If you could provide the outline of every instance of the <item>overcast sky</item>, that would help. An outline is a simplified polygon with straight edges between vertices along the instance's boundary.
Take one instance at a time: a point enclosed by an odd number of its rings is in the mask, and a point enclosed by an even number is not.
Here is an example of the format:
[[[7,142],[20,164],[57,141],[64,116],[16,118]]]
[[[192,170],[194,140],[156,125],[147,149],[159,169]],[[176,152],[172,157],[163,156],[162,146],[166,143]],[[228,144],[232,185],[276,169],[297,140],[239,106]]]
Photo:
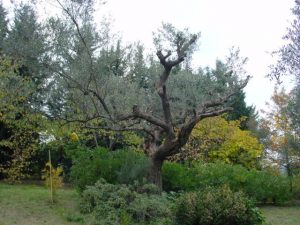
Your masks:
[[[121,31],[125,41],[133,41],[142,40],[149,47],[151,47],[152,41],[152,33],[160,26],[162,21],[171,23],[179,28],[188,27],[193,31],[201,31],[200,48],[195,57],[194,64],[204,66],[208,65],[213,66],[217,58],[221,59],[225,57],[231,47],[234,46],[239,47],[241,51],[241,55],[249,58],[247,69],[248,73],[253,77],[245,90],[247,96],[246,100],[248,104],[253,104],[259,109],[264,108],[265,102],[269,100],[274,88],[274,82],[272,83],[265,77],[268,72],[268,68],[274,61],[269,53],[278,49],[283,43],[282,38],[292,19],[291,9],[294,4],[294,0],[186,0],[153,0],[149,1],[143,0],[108,0],[106,6],[102,8],[106,14],[110,14],[114,21],[114,29]],[[290,87],[289,82],[285,82],[285,86]]]
[[[269,71],[268,68],[275,60],[271,57],[270,52],[278,49],[283,43],[282,38],[292,19],[291,9],[294,4],[294,0],[186,0],[107,0],[106,4],[97,9],[97,19],[99,22],[103,15],[110,16],[113,20],[113,30],[121,32],[124,42],[142,41],[148,49],[152,48],[152,32],[157,30],[162,21],[171,23],[179,28],[189,27],[194,32],[201,32],[200,47],[199,51],[195,55],[194,66],[213,66],[217,58],[222,59],[228,54],[229,50],[232,46],[239,47],[241,51],[241,55],[249,58],[248,64],[246,68],[249,74],[253,77],[246,88],[246,100],[249,105],[253,104],[259,109],[263,109],[266,101],[269,101],[274,88],[274,82],[272,83],[265,77]],[[285,86],[289,89],[292,85],[285,81]],[[49,4],[43,13],[49,13]],[[5,5],[9,5],[10,0],[4,0]]]

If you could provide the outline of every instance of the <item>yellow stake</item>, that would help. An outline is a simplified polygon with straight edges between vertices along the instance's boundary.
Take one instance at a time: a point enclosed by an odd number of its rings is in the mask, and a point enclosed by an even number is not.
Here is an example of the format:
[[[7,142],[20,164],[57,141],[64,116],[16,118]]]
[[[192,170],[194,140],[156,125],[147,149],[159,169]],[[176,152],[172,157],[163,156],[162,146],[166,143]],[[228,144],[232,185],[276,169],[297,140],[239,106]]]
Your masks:
[[[50,173],[49,171],[50,175],[50,190],[51,202],[54,203],[53,196],[53,188],[52,173],[52,169],[51,154],[49,149],[49,161]]]

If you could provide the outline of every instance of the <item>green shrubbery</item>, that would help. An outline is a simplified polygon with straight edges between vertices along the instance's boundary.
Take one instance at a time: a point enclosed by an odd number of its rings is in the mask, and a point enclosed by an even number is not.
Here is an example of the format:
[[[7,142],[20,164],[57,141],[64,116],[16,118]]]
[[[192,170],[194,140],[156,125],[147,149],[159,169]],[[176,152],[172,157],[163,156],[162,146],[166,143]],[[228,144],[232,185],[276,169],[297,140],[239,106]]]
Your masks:
[[[116,185],[107,183],[104,179],[100,179],[94,186],[88,186],[86,190],[82,192],[81,211],[84,213],[92,213],[94,220],[94,224],[105,225],[111,225],[118,224],[123,225],[127,224],[134,225],[169,225],[173,224],[184,225],[252,225],[259,225],[263,223],[263,218],[260,212],[248,198],[241,192],[234,192],[227,186],[217,188],[213,187],[206,188],[198,192],[191,192],[183,194],[177,199],[173,201],[164,193],[160,196],[156,187],[150,184],[144,184],[142,185],[137,182],[131,185],[119,184]]]
[[[277,203],[285,202],[291,198],[291,194],[288,190],[289,184],[289,180],[285,177],[273,175],[267,172],[254,170],[248,170],[241,166],[218,163],[200,164],[200,162],[189,167],[188,166],[174,163],[165,163],[163,169],[163,180],[164,190],[169,191],[192,191],[202,189],[209,186],[217,187],[227,185],[234,191],[244,191],[249,197],[254,198],[257,202],[262,203],[270,202]]]
[[[195,190],[197,189],[200,182],[195,179],[196,173],[195,167],[191,167],[177,163],[175,163],[165,162],[163,166],[162,171],[163,189],[168,192],[172,191],[176,192],[181,191],[190,191]]]
[[[163,167],[163,187],[165,191],[193,191],[203,189],[209,186],[216,187],[227,185],[234,191],[242,191],[250,197],[255,199],[257,203],[265,203],[269,202],[276,203],[281,203],[290,199],[292,195],[289,191],[289,180],[285,177],[272,174],[265,171],[248,170],[241,166],[235,165],[231,165],[220,163],[211,163],[205,164],[199,163],[195,163],[191,166],[166,162]],[[73,165],[71,169],[71,178],[76,187],[82,192],[87,185],[92,185],[102,177],[108,182],[114,184],[131,184],[135,180],[141,180],[146,178],[148,170],[150,164],[148,159],[143,154],[128,150],[119,150],[110,152],[106,149],[102,148],[97,149],[81,148],[77,148],[73,151],[68,149],[68,155],[72,156]]]
[[[297,174],[293,176],[292,185],[293,191],[293,195],[295,199],[300,199],[300,174]]]
[[[260,211],[255,207],[253,202],[248,199],[242,192],[232,192],[227,185],[222,187],[216,188],[209,187],[198,192],[192,192],[184,194],[177,200],[175,213],[176,215],[176,223],[182,225],[258,225],[263,224],[264,220]]]
[[[148,171],[148,167],[150,164],[147,158],[143,155],[139,153],[129,150],[120,150],[109,152],[106,148],[90,149],[86,148],[81,150],[76,149],[76,154],[74,151],[73,160],[73,165],[71,169],[71,178],[76,187],[82,192],[87,185],[92,185],[101,178],[103,178],[109,182],[109,183],[116,184],[122,183],[127,184],[131,183],[135,180],[141,180],[145,178]]]
[[[82,194],[81,211],[84,213],[93,213],[95,217],[95,224],[104,225],[113,225],[118,224],[122,225],[145,224],[157,224],[164,225],[162,224],[170,225],[172,213],[170,209],[170,203],[165,196],[160,196],[157,189],[154,185],[148,184],[141,185],[137,182],[132,185],[119,184],[117,185],[107,183],[104,179],[100,179],[94,186],[89,186]]]

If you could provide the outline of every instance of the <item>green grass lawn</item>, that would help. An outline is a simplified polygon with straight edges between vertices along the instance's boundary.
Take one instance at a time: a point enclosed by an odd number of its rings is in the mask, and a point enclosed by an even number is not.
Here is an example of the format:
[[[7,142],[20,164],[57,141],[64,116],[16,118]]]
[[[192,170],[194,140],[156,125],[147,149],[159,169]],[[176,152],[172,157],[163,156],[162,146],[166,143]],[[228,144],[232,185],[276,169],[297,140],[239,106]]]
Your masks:
[[[42,186],[32,185],[11,185],[0,183],[0,225],[75,225],[88,224],[89,218],[85,215],[81,215],[78,209],[78,203],[79,197],[75,190],[69,188],[67,189],[62,189],[57,192],[57,199],[55,203],[51,205],[49,198],[49,190]],[[261,208],[269,224],[276,225],[300,225],[300,206],[288,207],[277,207],[269,206]]]
[[[281,207],[270,206],[266,207],[262,207],[261,209],[266,218],[267,222],[272,225],[300,225],[300,206],[286,207]]]
[[[80,214],[77,206],[79,197],[75,190],[71,189],[64,189],[58,190],[55,203],[51,205],[48,189],[42,186],[30,185],[15,185],[1,184],[0,182],[0,225],[50,225],[81,224],[85,224],[83,218]]]

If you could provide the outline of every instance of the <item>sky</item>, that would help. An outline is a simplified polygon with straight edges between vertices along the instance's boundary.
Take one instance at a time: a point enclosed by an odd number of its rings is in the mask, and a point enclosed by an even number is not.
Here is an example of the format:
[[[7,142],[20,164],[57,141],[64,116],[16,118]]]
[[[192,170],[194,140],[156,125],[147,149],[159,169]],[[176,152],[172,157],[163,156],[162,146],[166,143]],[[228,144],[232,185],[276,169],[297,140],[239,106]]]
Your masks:
[[[152,32],[157,30],[161,25],[162,22],[169,22],[179,28],[183,28],[187,27],[194,32],[201,32],[200,45],[199,51],[195,53],[193,62],[195,67],[204,66],[214,66],[216,59],[223,59],[228,55],[230,47],[238,47],[242,56],[249,59],[246,69],[248,73],[252,78],[245,89],[247,104],[256,106],[257,110],[266,109],[265,102],[269,101],[274,89],[275,82],[271,82],[266,76],[269,71],[269,66],[276,62],[270,53],[280,48],[284,43],[282,39],[286,32],[289,25],[293,19],[291,9],[294,4],[294,0],[184,0],[107,0],[106,5],[97,7],[96,16],[97,21],[100,21],[103,16],[110,17],[113,21],[113,30],[119,32],[122,36],[124,41],[129,43],[137,41],[142,41],[150,52],[153,48],[152,41]],[[286,79],[283,83],[287,90],[291,89],[292,83]],[[49,6],[45,0],[46,5],[43,13],[49,13]],[[4,4],[8,5],[13,0],[3,0]]]
[[[293,19],[291,9],[294,4],[294,0],[184,0],[153,0],[149,1],[143,0],[108,0],[105,6],[100,7],[99,14],[111,15],[114,21],[114,29],[119,30],[122,35],[124,40],[130,42],[141,40],[149,49],[152,45],[152,32],[156,30],[160,26],[162,21],[171,23],[179,28],[187,27],[196,32],[201,31],[200,47],[194,58],[194,66],[214,66],[216,59],[224,59],[229,52],[229,49],[234,46],[240,48],[241,56],[248,57],[249,60],[245,70],[253,77],[245,89],[246,93],[246,102],[250,105],[255,105],[258,110],[262,109],[266,109],[265,102],[269,101],[274,89],[275,82],[271,82],[266,76],[269,71],[269,66],[276,61],[270,54],[284,44],[282,37],[286,34],[287,28]],[[288,90],[292,87],[291,82],[286,79],[284,85]]]

